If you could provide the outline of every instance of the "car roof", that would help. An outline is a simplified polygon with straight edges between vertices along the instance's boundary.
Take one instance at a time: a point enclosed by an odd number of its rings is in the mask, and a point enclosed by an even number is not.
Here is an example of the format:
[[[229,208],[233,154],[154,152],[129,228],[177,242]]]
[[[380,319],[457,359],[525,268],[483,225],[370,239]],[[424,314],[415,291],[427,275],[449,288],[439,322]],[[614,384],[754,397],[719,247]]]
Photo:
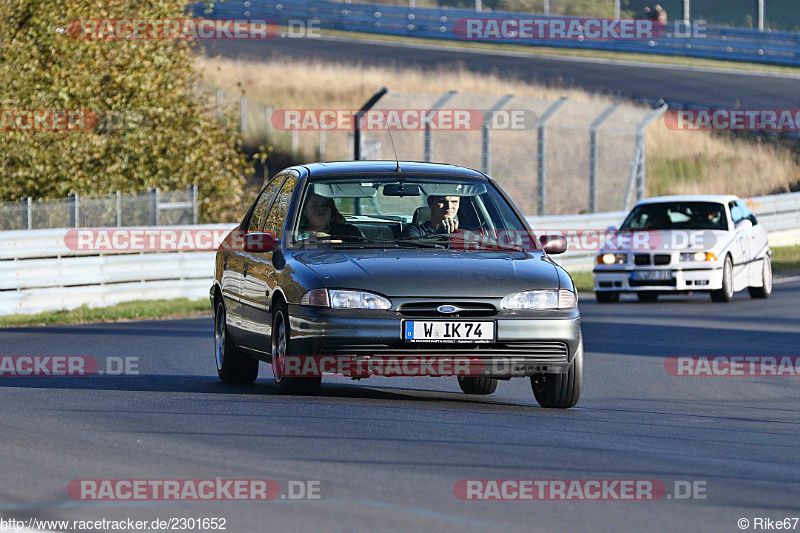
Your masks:
[[[434,175],[445,179],[449,177],[456,178],[471,178],[488,179],[486,175],[476,170],[449,164],[406,161],[382,160],[372,160],[368,161],[349,161],[325,162],[302,165],[310,178],[383,174],[389,174],[397,172],[398,165],[400,169],[399,175],[407,174],[418,175]]]
[[[654,197],[641,200],[635,205],[641,205],[657,203],[682,202],[709,202],[726,204],[731,201],[740,199],[734,195],[674,195],[672,196],[666,196]]]

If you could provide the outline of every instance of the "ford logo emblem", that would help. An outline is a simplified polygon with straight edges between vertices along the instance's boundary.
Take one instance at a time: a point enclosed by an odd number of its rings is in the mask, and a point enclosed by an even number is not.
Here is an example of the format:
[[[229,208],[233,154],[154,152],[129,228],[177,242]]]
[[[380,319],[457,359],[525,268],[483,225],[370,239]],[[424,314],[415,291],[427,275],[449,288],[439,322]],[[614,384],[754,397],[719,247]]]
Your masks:
[[[448,314],[454,313],[458,311],[458,307],[451,305],[442,305],[438,307],[437,306],[437,311],[441,313]]]

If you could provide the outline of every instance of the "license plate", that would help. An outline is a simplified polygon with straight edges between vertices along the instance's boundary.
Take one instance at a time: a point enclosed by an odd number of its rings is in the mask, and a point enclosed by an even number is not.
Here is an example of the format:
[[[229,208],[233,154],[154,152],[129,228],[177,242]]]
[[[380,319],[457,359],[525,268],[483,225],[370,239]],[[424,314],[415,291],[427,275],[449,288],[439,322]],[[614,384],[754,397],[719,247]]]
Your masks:
[[[674,277],[672,271],[666,270],[650,270],[646,271],[633,271],[631,275],[631,279],[637,281],[661,281],[670,280]]]
[[[412,342],[445,343],[489,343],[494,342],[495,333],[494,329],[495,323],[490,321],[403,321],[403,337],[405,341]]]

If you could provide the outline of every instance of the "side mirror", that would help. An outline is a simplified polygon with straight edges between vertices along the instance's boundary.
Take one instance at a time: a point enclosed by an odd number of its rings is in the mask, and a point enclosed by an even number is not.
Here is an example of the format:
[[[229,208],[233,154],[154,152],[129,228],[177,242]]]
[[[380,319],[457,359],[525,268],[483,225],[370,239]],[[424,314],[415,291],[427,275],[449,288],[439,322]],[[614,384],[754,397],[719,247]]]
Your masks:
[[[271,252],[276,248],[278,242],[274,235],[270,233],[249,233],[244,235],[243,244],[243,250],[246,252],[256,253]]]
[[[738,230],[744,230],[749,229],[753,227],[752,221],[748,219],[745,219],[741,220],[735,224],[735,228]]]
[[[564,253],[567,249],[567,242],[566,237],[559,235],[544,235],[539,238],[540,243],[547,254],[559,254]]]

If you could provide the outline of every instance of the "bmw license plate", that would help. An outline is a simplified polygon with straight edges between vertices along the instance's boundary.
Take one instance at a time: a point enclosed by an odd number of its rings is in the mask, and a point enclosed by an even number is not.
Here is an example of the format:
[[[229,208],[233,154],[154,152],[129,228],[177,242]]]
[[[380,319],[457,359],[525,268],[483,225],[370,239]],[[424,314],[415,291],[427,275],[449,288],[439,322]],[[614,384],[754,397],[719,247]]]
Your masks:
[[[673,272],[669,270],[646,270],[644,271],[633,271],[631,274],[631,279],[635,281],[665,281],[673,279]]]
[[[495,323],[490,321],[414,321],[403,321],[403,337],[406,342],[453,343],[489,343],[494,342],[495,334]]]

